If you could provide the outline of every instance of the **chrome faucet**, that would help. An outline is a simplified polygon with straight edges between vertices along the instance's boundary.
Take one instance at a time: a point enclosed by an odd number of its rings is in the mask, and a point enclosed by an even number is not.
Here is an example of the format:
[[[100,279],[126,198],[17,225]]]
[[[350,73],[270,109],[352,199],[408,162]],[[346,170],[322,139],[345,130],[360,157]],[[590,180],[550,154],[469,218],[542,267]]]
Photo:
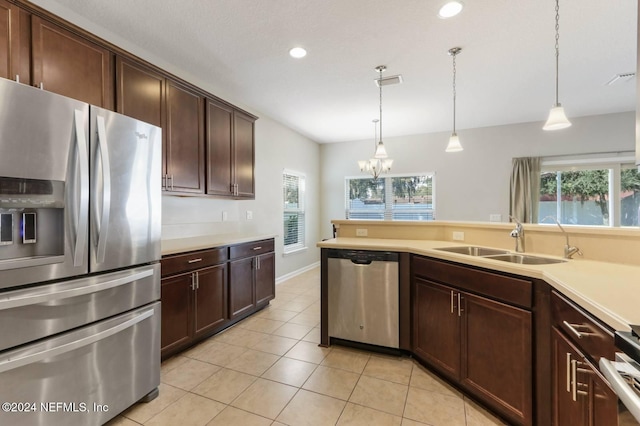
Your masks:
[[[510,236],[516,239],[515,252],[525,252],[524,228],[522,224],[519,220],[514,217],[510,215],[509,217],[516,222],[516,228],[510,232]]]
[[[583,254],[578,247],[572,246],[570,245],[569,240],[568,234],[557,219],[556,217],[552,216],[547,216],[541,221],[544,222],[547,218],[553,219],[565,236],[566,238],[566,243],[564,247],[564,258],[571,259],[573,255],[577,253],[578,255],[583,256]]]

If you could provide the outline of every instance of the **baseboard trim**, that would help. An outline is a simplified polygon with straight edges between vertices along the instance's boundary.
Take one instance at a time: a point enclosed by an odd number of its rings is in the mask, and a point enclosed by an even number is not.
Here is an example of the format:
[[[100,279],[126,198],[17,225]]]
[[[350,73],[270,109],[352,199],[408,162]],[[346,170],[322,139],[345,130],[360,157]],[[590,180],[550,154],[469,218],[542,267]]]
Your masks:
[[[320,266],[320,261],[318,261],[313,263],[302,268],[292,272],[279,277],[276,280],[276,285],[277,285],[287,280],[311,270]]]

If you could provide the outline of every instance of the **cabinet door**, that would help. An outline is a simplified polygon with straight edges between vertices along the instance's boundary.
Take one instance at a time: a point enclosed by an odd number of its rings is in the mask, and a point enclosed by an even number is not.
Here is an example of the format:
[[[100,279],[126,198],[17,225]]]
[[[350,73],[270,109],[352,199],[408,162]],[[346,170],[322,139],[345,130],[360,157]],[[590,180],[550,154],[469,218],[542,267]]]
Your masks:
[[[172,191],[190,193],[204,193],[205,187],[204,164],[204,147],[203,130],[204,124],[203,99],[200,95],[181,85],[167,79],[166,113],[167,117],[163,134],[165,139],[165,161],[166,173],[169,177],[167,187]]]
[[[253,267],[255,259],[253,256],[248,258],[242,259],[229,262],[229,315],[231,320],[244,314],[255,306],[254,281],[254,274]]]
[[[234,155],[235,171],[234,180],[237,187],[237,196],[244,198],[249,198],[253,199],[255,195],[254,184],[254,119],[246,115],[236,111],[234,114]]]
[[[128,116],[157,126],[162,127],[163,102],[164,84],[164,77],[143,65],[118,57],[116,59],[116,92],[117,112]]]
[[[111,52],[52,23],[33,15],[32,20],[32,49],[33,81],[34,85],[43,84],[43,89],[108,109],[113,109],[113,83],[112,56]]]
[[[437,284],[417,277],[414,282],[413,321],[413,352],[419,357],[447,375],[457,380],[460,374],[460,320],[457,309],[457,293],[449,287]]]
[[[588,377],[587,384],[585,391],[588,396],[588,401],[589,426],[601,426],[618,425],[618,397],[605,379],[595,367],[585,361],[586,366],[585,370]]]
[[[461,384],[488,401],[507,417],[520,424],[531,424],[532,418],[532,320],[530,312],[479,296],[462,293],[462,355]]]
[[[192,331],[192,312],[191,303],[193,291],[192,286],[192,274],[186,274],[174,277],[161,279],[161,352],[165,353],[173,351],[182,346],[187,344],[191,341]]]
[[[227,265],[223,264],[213,267],[202,269],[197,272],[197,280],[198,285],[195,294],[195,337],[208,333],[224,324],[227,318],[226,287],[227,289]]]
[[[256,305],[259,306],[267,303],[275,297],[275,257],[274,253],[269,253],[263,255],[257,256],[258,266],[255,272],[255,281]]]
[[[233,118],[233,109],[226,105],[212,100],[208,100],[207,105],[207,165],[206,169],[207,179],[207,194],[214,195],[221,195],[230,196],[233,192],[232,158]]]
[[[583,356],[573,344],[557,329],[553,326],[551,339],[552,343],[552,375],[553,397],[552,401],[554,426],[581,426],[587,424],[585,399],[576,393],[576,400],[573,399],[572,384],[572,361],[582,360]]]
[[[22,83],[30,84],[30,18],[29,14],[18,7],[4,0],[0,0],[0,77],[14,80],[18,77]]]

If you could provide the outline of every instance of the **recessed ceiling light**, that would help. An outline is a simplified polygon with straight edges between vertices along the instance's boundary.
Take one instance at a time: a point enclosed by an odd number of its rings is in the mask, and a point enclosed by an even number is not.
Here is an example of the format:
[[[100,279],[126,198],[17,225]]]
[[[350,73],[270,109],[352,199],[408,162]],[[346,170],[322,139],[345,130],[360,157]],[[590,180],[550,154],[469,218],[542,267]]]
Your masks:
[[[307,52],[304,48],[300,47],[295,47],[289,50],[289,52],[290,56],[294,58],[302,58],[306,56]]]
[[[438,13],[438,16],[443,19],[451,18],[451,17],[455,16],[461,12],[463,8],[463,3],[459,1],[449,1],[441,7]]]

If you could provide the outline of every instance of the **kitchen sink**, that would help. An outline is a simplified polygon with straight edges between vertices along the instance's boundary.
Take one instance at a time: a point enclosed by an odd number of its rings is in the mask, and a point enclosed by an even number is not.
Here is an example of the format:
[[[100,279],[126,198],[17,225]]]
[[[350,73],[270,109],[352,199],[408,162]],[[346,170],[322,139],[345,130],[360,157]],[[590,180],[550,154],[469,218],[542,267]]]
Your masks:
[[[520,254],[508,253],[510,254],[505,254],[493,255],[485,256],[485,258],[498,260],[512,263],[534,265],[542,265],[547,264],[562,263],[567,261],[562,259],[543,257]]]
[[[436,250],[449,252],[468,255],[473,256],[479,256],[502,255],[506,255],[510,253],[509,251],[503,250],[472,246],[456,246],[458,247],[453,247],[437,248]]]

